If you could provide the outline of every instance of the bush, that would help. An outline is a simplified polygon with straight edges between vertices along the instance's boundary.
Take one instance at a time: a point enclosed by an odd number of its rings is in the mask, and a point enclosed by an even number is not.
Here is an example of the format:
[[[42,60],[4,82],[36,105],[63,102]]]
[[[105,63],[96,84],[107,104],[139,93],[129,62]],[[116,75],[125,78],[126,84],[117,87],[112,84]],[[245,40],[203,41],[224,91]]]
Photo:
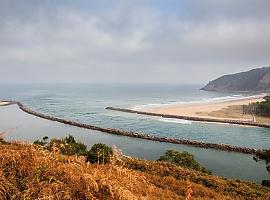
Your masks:
[[[110,162],[110,158],[113,153],[113,152],[112,148],[106,145],[101,143],[95,144],[92,147],[88,152],[87,150],[87,146],[75,140],[75,139],[72,135],[68,135],[68,136],[62,139],[56,139],[54,138],[49,141],[51,142],[47,142],[48,138],[46,135],[41,141],[37,139],[34,143],[35,145],[39,145],[44,146],[47,150],[52,151],[54,151],[54,148],[57,148],[57,150],[60,150],[60,153],[66,155],[82,155],[86,157],[86,162],[97,163],[101,163],[106,164]]]
[[[46,146],[47,144],[48,136],[44,136],[42,140],[43,141],[37,140],[36,139],[33,143],[33,144],[42,146]]]
[[[96,144],[95,143],[92,147],[85,155],[88,161],[92,163],[101,163],[105,164],[109,163],[111,155],[113,154],[113,152],[112,148],[104,144],[100,143]]]
[[[73,136],[72,135],[68,135],[68,136],[62,139],[57,139],[53,138],[49,143],[47,142],[48,138],[46,135],[41,141],[39,140],[34,141],[35,146],[36,145],[40,145],[45,147],[50,151],[54,150],[53,149],[53,147],[57,147],[63,155],[84,155],[87,151],[87,146],[80,142],[77,142]]]
[[[58,148],[61,152],[62,154],[67,155],[82,155],[86,153],[87,151],[87,146],[80,142],[77,142],[73,136],[71,134],[63,139],[52,139],[49,144],[48,149],[51,151],[53,147],[54,146]]]
[[[196,170],[206,173],[211,174],[211,171],[203,167],[195,160],[194,155],[191,154],[185,151],[181,152],[180,152],[173,150],[167,150],[164,155],[160,156],[161,157],[157,160],[159,161],[163,161],[167,162],[180,166]]]

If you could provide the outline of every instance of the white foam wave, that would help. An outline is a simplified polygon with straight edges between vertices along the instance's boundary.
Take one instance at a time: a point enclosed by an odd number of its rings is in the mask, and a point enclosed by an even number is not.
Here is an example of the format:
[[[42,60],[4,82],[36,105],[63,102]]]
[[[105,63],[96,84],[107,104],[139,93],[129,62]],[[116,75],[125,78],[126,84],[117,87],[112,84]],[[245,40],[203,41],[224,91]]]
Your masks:
[[[191,121],[180,119],[176,119],[164,118],[158,117],[154,119],[156,119],[156,120],[169,123],[173,123],[186,124],[191,124]]]
[[[163,106],[172,105],[172,102],[171,104],[167,103],[169,104],[162,103],[158,103],[156,104],[150,104],[140,105],[134,106],[130,109],[137,110],[141,110],[155,108]]]
[[[167,103],[154,103],[142,105],[138,105],[131,107],[131,109],[136,110],[141,110],[150,109],[167,106],[184,105],[196,104],[205,103],[218,102],[222,102],[230,100],[241,100],[255,98],[259,98],[265,96],[265,94],[254,95],[250,96],[246,96],[239,94],[234,94],[236,95],[225,96],[221,97],[207,98],[199,100],[193,101],[182,101]]]

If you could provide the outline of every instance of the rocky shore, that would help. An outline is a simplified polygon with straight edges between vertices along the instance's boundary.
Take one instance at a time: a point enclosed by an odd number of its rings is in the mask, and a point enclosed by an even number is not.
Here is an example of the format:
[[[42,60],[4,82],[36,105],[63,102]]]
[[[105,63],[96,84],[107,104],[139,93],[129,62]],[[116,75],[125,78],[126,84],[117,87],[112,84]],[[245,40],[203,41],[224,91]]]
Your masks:
[[[225,123],[229,124],[233,124],[249,126],[261,127],[266,128],[270,128],[270,125],[251,121],[232,120],[227,119],[209,118],[200,117],[186,116],[177,115],[163,114],[148,112],[134,110],[121,108],[112,107],[108,107],[105,109],[111,110],[129,113],[133,113],[143,115],[156,116],[166,118],[182,119],[187,120],[193,121],[208,122]]]
[[[263,149],[257,149],[245,147],[241,147],[225,144],[217,144],[198,141],[183,139],[171,138],[165,137],[161,137],[138,132],[119,130],[121,129],[109,128],[104,128],[87,124],[82,123],[70,120],[63,119],[51,116],[31,110],[31,109],[25,106],[20,102],[14,101],[10,101],[11,104],[17,104],[20,109],[25,112],[32,115],[45,119],[58,122],[69,125],[87,129],[95,130],[112,134],[137,138],[145,139],[160,142],[165,142],[177,144],[191,145],[191,146],[209,149],[224,150],[222,151],[236,152],[248,154],[255,154],[259,152],[264,151]],[[121,109],[109,107],[108,109],[121,111],[126,112],[141,114],[145,113],[126,109]],[[148,113],[146,114],[150,115],[152,114]]]

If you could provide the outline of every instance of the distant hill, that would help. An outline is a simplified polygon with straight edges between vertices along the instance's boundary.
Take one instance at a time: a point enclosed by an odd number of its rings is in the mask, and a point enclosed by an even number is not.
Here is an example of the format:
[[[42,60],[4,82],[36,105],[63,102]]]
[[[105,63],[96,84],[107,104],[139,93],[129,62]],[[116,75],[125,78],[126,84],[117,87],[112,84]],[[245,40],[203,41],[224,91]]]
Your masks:
[[[270,91],[270,66],[268,67],[258,68],[250,70],[251,71],[242,72],[234,74],[225,75],[214,80],[209,82],[207,85],[202,88],[202,90],[211,91],[221,91],[225,92],[236,91]]]

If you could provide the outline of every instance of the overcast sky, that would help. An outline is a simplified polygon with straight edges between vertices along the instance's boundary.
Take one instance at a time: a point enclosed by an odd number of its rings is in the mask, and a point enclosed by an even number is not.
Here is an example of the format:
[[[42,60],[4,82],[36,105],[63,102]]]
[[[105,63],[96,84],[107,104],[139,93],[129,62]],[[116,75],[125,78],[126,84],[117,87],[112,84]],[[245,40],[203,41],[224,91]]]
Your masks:
[[[0,82],[14,83],[21,82],[89,82],[160,83],[206,83],[210,80],[227,73],[232,73],[269,65],[270,61],[270,0],[264,0],[57,0],[0,0]]]

